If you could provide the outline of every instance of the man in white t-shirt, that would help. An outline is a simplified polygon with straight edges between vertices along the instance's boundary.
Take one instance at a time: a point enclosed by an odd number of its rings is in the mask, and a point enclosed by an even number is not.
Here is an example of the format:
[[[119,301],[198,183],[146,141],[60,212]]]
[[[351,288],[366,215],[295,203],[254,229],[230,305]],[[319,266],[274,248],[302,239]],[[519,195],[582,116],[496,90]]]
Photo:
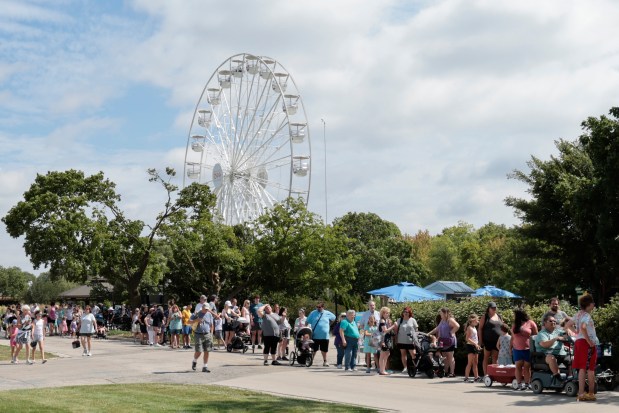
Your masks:
[[[374,315],[377,326],[380,320],[380,315],[379,311],[376,310],[376,305],[374,301],[369,301],[368,306],[368,310],[364,312],[358,324],[359,328],[364,328],[364,327],[367,323],[369,319],[370,315]]]

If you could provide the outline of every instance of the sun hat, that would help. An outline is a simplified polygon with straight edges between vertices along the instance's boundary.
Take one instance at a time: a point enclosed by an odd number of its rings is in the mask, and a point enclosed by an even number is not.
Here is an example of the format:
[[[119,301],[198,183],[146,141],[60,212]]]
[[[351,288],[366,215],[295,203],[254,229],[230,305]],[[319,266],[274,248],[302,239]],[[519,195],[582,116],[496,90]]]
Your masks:
[[[224,305],[227,306],[232,306],[231,301],[225,301]]]

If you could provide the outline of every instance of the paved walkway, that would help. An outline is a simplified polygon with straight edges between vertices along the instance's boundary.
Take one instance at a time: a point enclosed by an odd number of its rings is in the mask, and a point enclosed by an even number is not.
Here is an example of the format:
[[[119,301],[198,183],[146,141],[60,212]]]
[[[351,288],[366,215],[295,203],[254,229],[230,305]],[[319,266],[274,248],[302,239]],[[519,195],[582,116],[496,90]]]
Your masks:
[[[384,410],[407,412],[422,409],[483,413],[539,412],[584,413],[593,410],[593,406],[585,408],[573,398],[552,393],[537,395],[530,392],[519,392],[501,387],[486,388],[479,384],[466,384],[457,379],[428,379],[421,377],[412,379],[400,374],[384,377],[375,374],[349,373],[333,368],[314,367],[262,366],[261,355],[249,352],[245,354],[214,351],[209,366],[213,373],[194,372],[190,369],[192,351],[173,351],[166,348],[150,348],[123,341],[103,340],[94,342],[93,357],[81,357],[81,349],[73,350],[68,339],[53,337],[46,340],[47,350],[61,356],[43,365],[12,365],[8,362],[0,362],[0,390],[97,384],[150,382],[169,383],[214,384],[292,396],[375,407]],[[606,413],[619,412],[619,392],[601,392],[595,409]],[[0,345],[6,345],[9,341],[1,340]]]

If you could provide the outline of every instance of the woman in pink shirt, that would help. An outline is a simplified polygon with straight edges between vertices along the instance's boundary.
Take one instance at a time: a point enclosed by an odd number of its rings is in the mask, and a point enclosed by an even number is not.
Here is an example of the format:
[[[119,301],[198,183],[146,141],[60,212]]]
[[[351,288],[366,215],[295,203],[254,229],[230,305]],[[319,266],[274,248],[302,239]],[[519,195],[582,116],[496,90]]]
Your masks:
[[[534,321],[530,320],[528,314],[522,309],[517,309],[514,313],[514,323],[512,327],[512,339],[513,357],[516,367],[515,373],[519,386],[519,390],[527,390],[530,386],[531,373],[530,352],[530,337],[538,334],[538,328]],[[523,380],[524,373],[524,382]]]

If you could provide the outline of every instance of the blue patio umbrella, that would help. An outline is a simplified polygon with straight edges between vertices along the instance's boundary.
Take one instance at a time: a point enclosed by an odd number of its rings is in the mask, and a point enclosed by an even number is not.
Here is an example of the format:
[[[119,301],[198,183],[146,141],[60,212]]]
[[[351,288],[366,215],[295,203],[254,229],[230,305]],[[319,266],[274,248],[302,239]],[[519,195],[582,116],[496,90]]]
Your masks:
[[[513,293],[509,291],[501,289],[495,286],[487,285],[476,290],[472,296],[478,297],[483,296],[503,298],[521,298],[520,296]]]
[[[392,299],[396,302],[414,302],[419,301],[442,300],[442,297],[412,283],[406,282],[400,282],[398,284],[370,291],[367,293],[378,296],[386,296]]]

